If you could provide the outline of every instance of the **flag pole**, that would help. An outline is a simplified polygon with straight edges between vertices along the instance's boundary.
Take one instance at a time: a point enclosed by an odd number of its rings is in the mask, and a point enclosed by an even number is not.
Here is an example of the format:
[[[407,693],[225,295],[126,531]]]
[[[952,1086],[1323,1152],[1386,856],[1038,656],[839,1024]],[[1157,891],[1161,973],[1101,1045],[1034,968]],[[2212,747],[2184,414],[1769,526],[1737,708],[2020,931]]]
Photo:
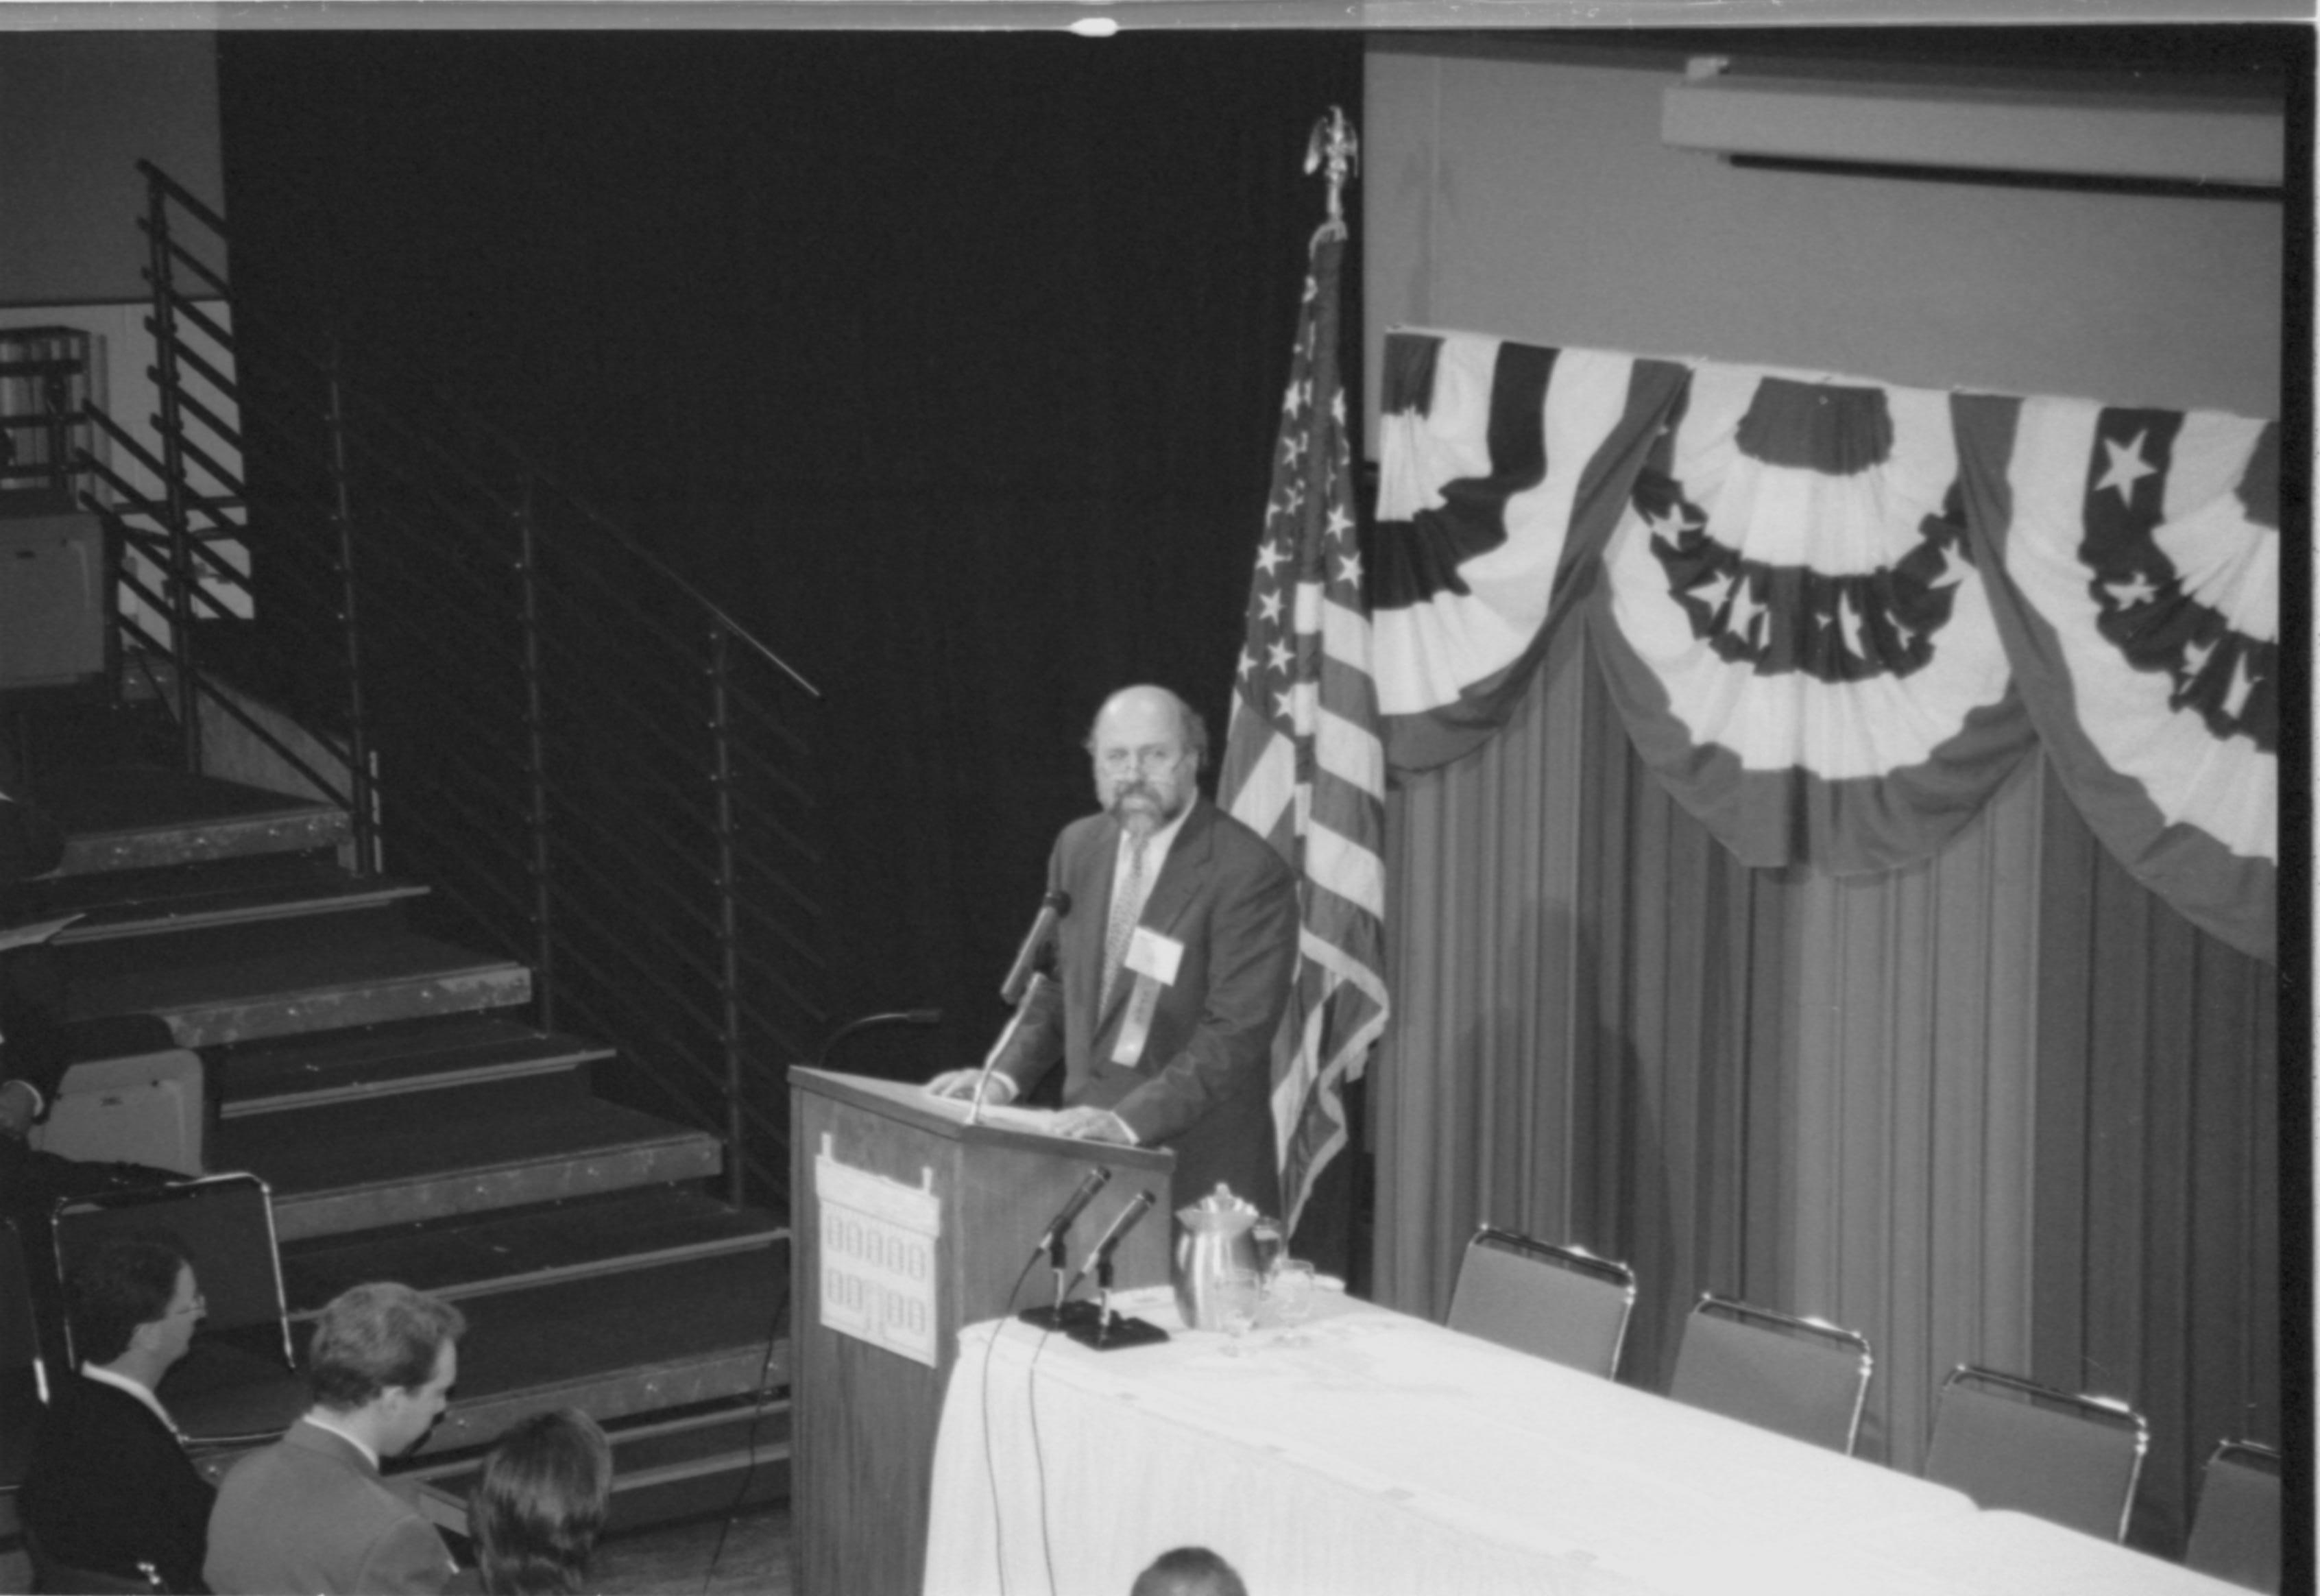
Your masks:
[[[1308,176],[1326,167],[1327,218],[1316,236],[1316,242],[1327,236],[1345,237],[1346,232],[1343,212],[1343,191],[1348,179],[1359,174],[1359,144],[1357,136],[1339,105],[1332,105],[1328,113],[1317,121],[1310,134],[1304,168]]]
[[[1299,878],[1300,956],[1273,1056],[1272,1103],[1285,1227],[1294,1237],[1319,1176],[1348,1145],[1345,1088],[1360,1076],[1391,1007],[1384,978],[1383,757],[1369,659],[1369,627],[1339,350],[1341,262],[1347,240],[1343,189],[1357,173],[1358,141],[1341,108],[1333,106],[1310,131],[1304,170],[1326,175],[1328,216],[1313,235],[1273,467],[1273,483],[1255,564],[1218,792],[1219,805],[1273,844]]]

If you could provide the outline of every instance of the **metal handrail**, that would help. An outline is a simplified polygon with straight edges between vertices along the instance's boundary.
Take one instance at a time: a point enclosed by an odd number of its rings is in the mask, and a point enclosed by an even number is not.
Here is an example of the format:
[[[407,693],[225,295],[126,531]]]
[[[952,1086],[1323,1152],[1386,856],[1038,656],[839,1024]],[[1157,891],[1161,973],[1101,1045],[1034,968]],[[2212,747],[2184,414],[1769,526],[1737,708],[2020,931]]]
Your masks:
[[[223,219],[150,162],[141,162],[159,419],[135,433],[92,407],[95,446],[133,464],[150,487],[84,450],[92,504],[113,515],[117,547],[135,547],[162,570],[161,590],[132,584],[159,619],[149,628],[118,618],[123,648],[175,670],[174,702],[188,768],[200,768],[199,705],[216,704],[291,758],[222,685],[211,627],[242,628],[257,669],[276,671],[299,725],[348,761],[344,779],[317,784],[352,812],[358,870],[392,853],[471,934],[529,961],[542,1029],[564,1009],[589,1019],[622,1054],[612,1081],[666,1098],[726,1142],[729,1196],[743,1201],[746,1169],[769,1196],[786,1185],[785,1094],[749,1079],[747,1060],[804,1056],[820,1024],[811,832],[811,727],[820,691],[745,624],[483,421],[434,392],[415,410],[352,372],[335,340],[289,332],[285,319],[228,299]],[[212,544],[237,540],[264,579],[250,622],[215,593],[253,586]]]

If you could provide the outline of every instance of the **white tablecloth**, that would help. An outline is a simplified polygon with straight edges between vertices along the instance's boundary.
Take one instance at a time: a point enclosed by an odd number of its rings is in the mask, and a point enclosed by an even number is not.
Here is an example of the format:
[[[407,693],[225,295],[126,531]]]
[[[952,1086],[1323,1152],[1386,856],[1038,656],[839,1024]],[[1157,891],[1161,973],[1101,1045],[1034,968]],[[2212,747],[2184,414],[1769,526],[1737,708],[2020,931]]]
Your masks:
[[[1994,1510],[1952,1519],[1895,1526],[1816,1547],[1812,1557],[1783,1565],[1745,1555],[1700,1569],[1698,1589],[1737,1596],[2246,1596],[2241,1588],[2098,1537],[2021,1513]]]
[[[952,1374],[938,1445],[925,1590],[932,1596],[960,1592],[1125,1593],[1139,1568],[1169,1546],[1204,1544],[1228,1558],[1260,1596],[1419,1592],[1709,1592],[1693,1582],[1739,1554],[1772,1567],[1844,1537],[1973,1516],[1963,1494],[1327,1292],[1302,1347],[1260,1330],[1245,1356],[1229,1356],[1220,1333],[1184,1332],[1165,1346],[1098,1354],[1011,1321],[969,1328]],[[1180,1331],[1165,1293],[1133,1302],[1133,1312]]]

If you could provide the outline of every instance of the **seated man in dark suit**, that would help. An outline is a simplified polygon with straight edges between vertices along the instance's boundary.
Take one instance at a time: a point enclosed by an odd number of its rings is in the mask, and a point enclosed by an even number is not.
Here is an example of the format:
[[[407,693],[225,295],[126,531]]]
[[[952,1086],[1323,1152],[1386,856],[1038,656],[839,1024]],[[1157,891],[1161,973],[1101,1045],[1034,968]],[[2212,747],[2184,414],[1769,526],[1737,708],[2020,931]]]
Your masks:
[[[173,1591],[199,1591],[213,1491],[194,1468],[156,1392],[166,1372],[184,1356],[204,1310],[195,1271],[175,1239],[158,1235],[117,1237],[77,1261],[67,1283],[83,1365],[60,1379],[52,1405],[41,1417],[21,1501],[24,1520],[43,1561],[132,1579],[149,1564]]]
[[[457,1570],[439,1533],[409,1500],[381,1480],[380,1461],[418,1446],[443,1410],[458,1372],[457,1341],[466,1324],[457,1307],[398,1283],[376,1283],[354,1287],[325,1306],[314,1328],[307,1371],[316,1404],[276,1442],[240,1460],[225,1477],[211,1518],[205,1576],[212,1589],[227,1596],[258,1596],[287,1591],[347,1596],[358,1593],[441,1592]]]

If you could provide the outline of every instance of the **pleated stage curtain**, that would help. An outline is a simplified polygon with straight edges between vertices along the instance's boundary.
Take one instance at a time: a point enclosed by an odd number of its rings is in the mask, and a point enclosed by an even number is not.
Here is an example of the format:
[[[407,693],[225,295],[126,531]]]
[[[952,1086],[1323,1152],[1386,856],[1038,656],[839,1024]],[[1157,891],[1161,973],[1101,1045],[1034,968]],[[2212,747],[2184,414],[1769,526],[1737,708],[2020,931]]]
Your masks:
[[[1867,1333],[1877,1353],[1862,1455],[1917,1468],[1941,1375],[1969,1360],[2127,1398],[2149,1411],[2158,1433],[2140,1538],[2177,1535],[2193,1463],[2222,1432],[2263,1434],[2279,1422],[2277,1174],[2272,1151],[2273,1041],[2266,968],[2199,932],[2124,875],[2090,837],[2042,759],[2031,759],[1935,857],[1907,868],[1853,878],[1744,867],[1644,768],[1580,639],[1561,638],[1507,731],[1460,763],[1402,781],[1389,806],[1393,1020],[1372,1077],[1378,1179],[1377,1293],[1398,1308],[1439,1317],[1467,1234],[1486,1220],[1627,1260],[1642,1289],[1621,1378],[1663,1390],[1689,1306],[1706,1290],[1831,1319]]]

